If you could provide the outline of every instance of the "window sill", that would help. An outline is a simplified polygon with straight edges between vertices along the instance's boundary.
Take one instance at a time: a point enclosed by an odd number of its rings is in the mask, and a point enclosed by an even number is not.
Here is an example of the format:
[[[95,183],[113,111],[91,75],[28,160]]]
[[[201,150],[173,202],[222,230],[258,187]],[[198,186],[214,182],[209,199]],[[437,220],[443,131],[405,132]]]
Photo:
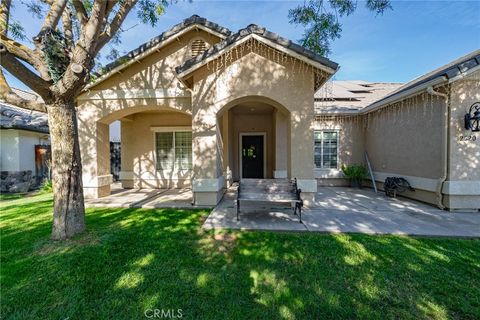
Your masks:
[[[337,168],[315,168],[314,170],[314,174],[315,178],[320,179],[318,178],[329,179],[335,178],[337,179],[344,178],[344,176],[342,172]]]

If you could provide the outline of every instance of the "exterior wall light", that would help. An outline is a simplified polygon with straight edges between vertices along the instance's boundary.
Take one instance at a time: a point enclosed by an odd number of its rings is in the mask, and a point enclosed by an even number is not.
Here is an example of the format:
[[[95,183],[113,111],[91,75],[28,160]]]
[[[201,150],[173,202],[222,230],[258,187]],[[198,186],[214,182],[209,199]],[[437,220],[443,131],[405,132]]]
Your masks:
[[[475,102],[470,108],[468,113],[464,116],[465,122],[465,128],[466,130],[470,130],[473,132],[479,132],[480,130],[480,102]]]

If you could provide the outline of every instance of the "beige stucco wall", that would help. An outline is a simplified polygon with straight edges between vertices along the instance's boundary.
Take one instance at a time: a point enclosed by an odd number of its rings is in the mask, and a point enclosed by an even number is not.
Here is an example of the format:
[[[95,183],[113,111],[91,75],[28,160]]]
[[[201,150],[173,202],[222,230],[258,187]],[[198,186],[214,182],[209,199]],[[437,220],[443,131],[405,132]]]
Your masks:
[[[444,172],[445,158],[442,146],[446,143],[444,136],[446,100],[441,97],[423,93],[398,102],[391,106],[369,114],[365,115],[365,148],[368,153],[379,189],[383,189],[383,182],[387,176],[397,176],[406,178],[417,191],[413,192],[408,191],[400,195],[437,205],[439,199],[438,192]],[[445,91],[444,88],[437,90]]]
[[[438,97],[424,94],[425,107],[421,97],[405,101],[389,109],[383,109],[367,115],[367,124],[365,130],[366,149],[371,159],[371,163],[374,171],[436,179],[440,178],[442,173],[442,126],[445,109],[445,99]]]
[[[122,185],[127,188],[155,188],[178,187],[185,187],[190,185],[191,172],[188,170],[160,171],[156,170],[155,163],[155,144],[154,127],[170,128],[175,127],[186,127],[191,128],[191,116],[176,112],[158,112],[150,113],[140,113],[132,115],[128,121],[122,121],[121,126],[121,175]]]
[[[84,190],[86,197],[101,197],[109,194],[111,179],[109,160],[109,138],[108,125],[117,120],[131,117],[140,112],[164,111],[173,110],[187,115],[191,114],[191,98],[189,93],[177,78],[174,68],[184,62],[189,56],[189,46],[190,40],[200,37],[208,43],[213,44],[219,41],[219,38],[201,30],[195,30],[175,39],[169,44],[119,72],[91,87],[77,99],[80,143],[82,157]],[[125,186],[133,186],[132,182],[125,181]],[[124,153],[128,153],[125,148]]]
[[[218,169],[203,164],[216,162],[217,157],[222,157],[217,152],[216,147],[217,115],[227,109],[247,100],[264,102],[289,115],[290,121],[288,136],[289,151],[288,172],[288,177],[297,177],[302,188],[307,193],[316,191],[316,181],[314,180],[313,161],[313,97],[314,83],[312,70],[307,68],[299,70],[287,58],[284,62],[274,61],[264,56],[261,52],[249,52],[238,57],[232,56],[228,63],[223,63],[221,68],[217,69],[214,64],[202,68],[196,71],[193,76],[192,105],[194,148],[194,174],[209,179],[218,179]],[[199,146],[210,146],[208,149]]]
[[[315,176],[318,180],[320,186],[341,186],[348,185],[348,181],[344,180],[340,169],[342,164],[348,165],[355,164],[365,164],[365,159],[364,155],[365,149],[365,138],[364,117],[360,116],[345,116],[343,117],[317,117],[314,123],[314,130],[328,130],[337,131],[339,140],[338,149],[338,167],[330,169],[315,168]]]
[[[91,88],[93,90],[119,89],[128,91],[132,89],[155,88],[175,89],[182,87],[176,76],[175,68],[190,58],[189,44],[193,39],[200,38],[210,45],[217,43],[220,39],[214,35],[199,29],[187,33],[175,39],[169,44],[161,48],[160,50],[149,55],[137,63],[134,63],[127,68],[116,74],[110,77],[106,80]]]
[[[444,186],[445,200],[445,205],[450,208],[461,209],[480,209],[480,135],[478,132],[474,133],[464,128],[464,117],[471,105],[475,102],[480,102],[480,71],[477,71],[464,78],[456,81],[451,84],[450,137],[448,179]],[[466,140],[465,137],[470,137],[470,140]]]

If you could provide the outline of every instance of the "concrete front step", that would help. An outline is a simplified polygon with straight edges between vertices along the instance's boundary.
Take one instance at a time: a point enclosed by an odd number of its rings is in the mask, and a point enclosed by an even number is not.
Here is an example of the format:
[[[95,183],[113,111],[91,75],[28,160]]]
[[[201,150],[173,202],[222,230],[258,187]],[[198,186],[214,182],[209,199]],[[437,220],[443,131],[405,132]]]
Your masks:
[[[242,185],[246,185],[250,186],[251,185],[259,185],[257,186],[264,185],[269,185],[273,184],[280,185],[290,185],[293,181],[289,179],[242,179],[241,181]]]

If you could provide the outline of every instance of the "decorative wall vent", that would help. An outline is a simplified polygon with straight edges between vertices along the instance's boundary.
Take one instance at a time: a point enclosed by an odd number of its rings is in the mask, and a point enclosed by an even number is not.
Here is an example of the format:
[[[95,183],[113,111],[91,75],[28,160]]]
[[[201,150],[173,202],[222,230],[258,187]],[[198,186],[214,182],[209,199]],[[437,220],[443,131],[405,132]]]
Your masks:
[[[190,47],[190,53],[191,57],[194,57],[204,52],[208,49],[208,45],[204,40],[200,39],[196,39],[192,41]]]

